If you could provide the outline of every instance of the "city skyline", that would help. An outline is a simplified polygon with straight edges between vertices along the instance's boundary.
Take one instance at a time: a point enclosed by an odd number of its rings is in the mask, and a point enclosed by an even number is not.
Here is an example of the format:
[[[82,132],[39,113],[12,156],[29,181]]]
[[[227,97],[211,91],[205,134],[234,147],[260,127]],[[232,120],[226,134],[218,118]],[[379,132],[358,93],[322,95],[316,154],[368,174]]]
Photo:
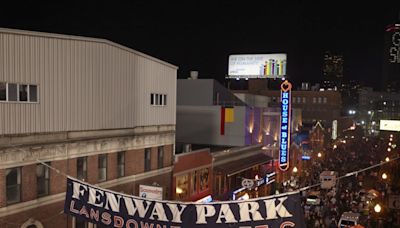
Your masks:
[[[187,78],[190,70],[199,70],[199,78],[214,78],[222,82],[228,72],[228,57],[232,54],[288,53],[288,78],[296,83],[303,81],[317,82],[322,79],[324,54],[327,51],[343,54],[344,62],[343,70],[344,80],[355,79],[372,86],[378,84],[382,70],[382,64],[384,52],[384,39],[385,27],[397,20],[400,7],[400,2],[387,2],[387,4],[368,6],[350,5],[343,2],[315,3],[302,1],[271,3],[262,2],[251,5],[239,5],[229,1],[185,3],[133,1],[135,2],[107,4],[103,2],[89,3],[48,3],[42,6],[32,2],[22,4],[12,3],[5,6],[5,12],[0,17],[0,27],[104,38],[135,49],[178,66],[178,78]]]

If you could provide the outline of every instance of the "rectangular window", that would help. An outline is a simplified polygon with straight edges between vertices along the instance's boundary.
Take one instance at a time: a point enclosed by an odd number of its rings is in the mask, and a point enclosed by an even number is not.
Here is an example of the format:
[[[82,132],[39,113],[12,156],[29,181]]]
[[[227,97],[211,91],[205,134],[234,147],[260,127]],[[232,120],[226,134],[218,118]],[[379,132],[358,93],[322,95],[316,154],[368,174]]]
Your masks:
[[[323,99],[323,103],[327,103],[327,98],[325,96]]]
[[[39,101],[37,99],[37,85],[29,85],[29,101],[31,102],[35,102]]]
[[[18,84],[19,97],[19,101],[23,101],[24,102],[28,101],[28,85],[20,84],[19,86]]]
[[[197,171],[193,171],[191,174],[191,193],[192,195],[197,194],[198,190],[197,192]]]
[[[9,169],[6,169],[6,196],[7,204],[11,204],[15,203],[20,202],[21,198],[21,169],[19,168],[13,168]]]
[[[316,103],[317,99],[316,97],[313,97],[313,103]]]
[[[167,106],[167,95],[163,95],[164,97],[163,101],[165,106],[166,104]]]
[[[188,180],[188,174],[184,174],[176,177],[176,198],[180,200],[185,199],[188,197],[188,193],[189,193],[188,189],[189,185]]]
[[[155,94],[155,105],[158,105],[159,103],[159,94]]]
[[[155,95],[154,93],[151,93],[151,105],[154,105]]]
[[[322,98],[320,97],[318,97],[318,103],[322,103]]]
[[[48,167],[42,164],[37,164],[36,168],[37,186],[37,196],[40,197],[44,196],[49,195],[49,187],[50,171]],[[49,165],[50,165],[50,163],[46,163]]]
[[[107,179],[107,154],[102,154],[98,156],[98,180],[99,182],[106,181]]]
[[[208,189],[209,185],[209,172],[208,168],[201,170],[199,176],[200,176],[199,180],[200,178],[200,192]]]
[[[163,95],[160,94],[160,96],[159,105],[163,105]]]
[[[306,104],[306,98],[304,97],[302,99],[304,104],[305,102]]]
[[[163,167],[164,157],[164,148],[165,147],[162,146],[158,147],[158,169],[164,168]]]
[[[86,181],[87,177],[87,157],[79,157],[77,160],[77,177],[79,180]]]
[[[18,86],[17,84],[9,83],[8,86],[8,101],[18,101]]]
[[[0,82],[0,101],[7,101],[7,84],[4,82]]]
[[[150,171],[151,169],[151,148],[145,148],[145,159],[144,163],[145,161],[144,168],[145,170],[143,171]]]
[[[117,173],[118,177],[122,177],[125,176],[125,151],[122,151],[117,153]]]

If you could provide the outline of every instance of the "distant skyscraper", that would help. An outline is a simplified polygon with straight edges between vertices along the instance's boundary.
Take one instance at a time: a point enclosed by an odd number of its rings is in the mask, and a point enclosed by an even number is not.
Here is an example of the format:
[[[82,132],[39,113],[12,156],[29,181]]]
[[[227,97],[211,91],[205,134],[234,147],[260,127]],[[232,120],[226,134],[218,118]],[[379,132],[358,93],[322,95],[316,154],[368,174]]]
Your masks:
[[[385,47],[383,59],[383,90],[390,91],[400,91],[400,23],[396,23],[391,25],[387,26],[385,33],[385,43],[384,47]],[[399,20],[400,22],[400,17]]]
[[[338,86],[341,84],[343,77],[343,55],[334,53],[328,51],[324,53],[323,74],[323,80],[322,87],[331,88],[335,88],[333,87]]]

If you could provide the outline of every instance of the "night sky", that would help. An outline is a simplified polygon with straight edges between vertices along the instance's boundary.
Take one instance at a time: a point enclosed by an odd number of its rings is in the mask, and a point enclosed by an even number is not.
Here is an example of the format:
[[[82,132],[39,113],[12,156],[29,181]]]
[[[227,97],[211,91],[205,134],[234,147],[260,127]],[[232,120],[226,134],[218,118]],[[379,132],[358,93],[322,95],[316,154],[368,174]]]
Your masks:
[[[265,53],[284,52],[288,53],[288,75],[293,82],[309,81],[313,82],[321,79],[323,53],[328,50],[343,54],[345,63],[344,70],[344,79],[358,79],[369,85],[379,82],[381,74],[385,26],[397,20],[400,8],[400,1],[381,1],[375,2],[359,1],[355,4],[350,1],[239,1],[191,1],[173,2],[165,1],[97,1],[93,2],[83,1],[59,3],[55,1],[44,4],[37,1],[15,2],[1,6],[0,27],[13,28],[84,36],[104,38],[132,48],[171,63],[179,67],[178,77],[187,78],[190,70],[199,70],[199,78],[215,78],[221,81],[225,78],[229,54]]]

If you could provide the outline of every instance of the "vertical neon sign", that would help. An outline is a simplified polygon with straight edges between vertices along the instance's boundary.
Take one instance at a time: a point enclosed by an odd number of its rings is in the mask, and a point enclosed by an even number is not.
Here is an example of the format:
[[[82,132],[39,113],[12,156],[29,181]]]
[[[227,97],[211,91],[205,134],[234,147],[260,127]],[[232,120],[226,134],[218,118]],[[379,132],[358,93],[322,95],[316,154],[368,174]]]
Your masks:
[[[281,126],[280,136],[279,159],[279,166],[280,170],[284,171],[288,170],[289,166],[289,159],[290,133],[291,111],[291,92],[292,84],[286,79],[281,85],[281,122],[280,120]]]

